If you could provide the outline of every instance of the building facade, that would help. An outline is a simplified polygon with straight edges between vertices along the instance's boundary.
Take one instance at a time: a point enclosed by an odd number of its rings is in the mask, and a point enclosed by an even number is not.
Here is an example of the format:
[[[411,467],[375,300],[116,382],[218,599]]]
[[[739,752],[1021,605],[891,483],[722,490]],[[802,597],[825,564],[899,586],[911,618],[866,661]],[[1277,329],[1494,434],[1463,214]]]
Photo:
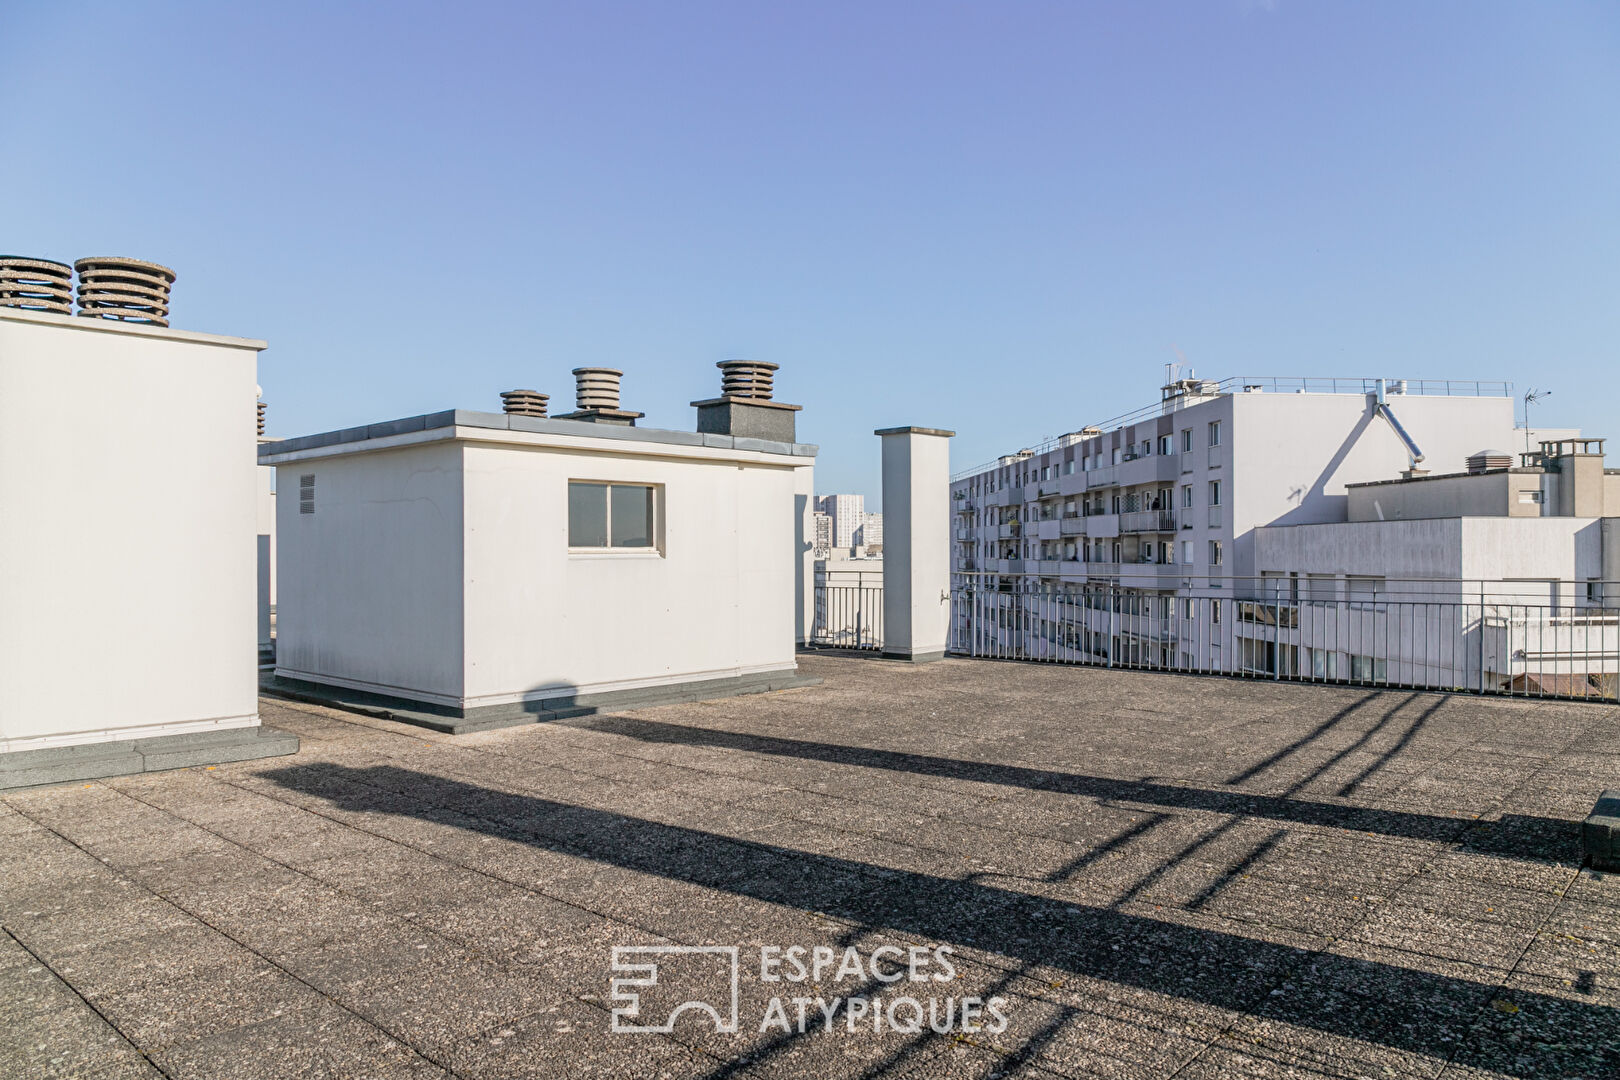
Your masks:
[[[1104,427],[1089,427],[957,476],[952,482],[954,572],[1029,576],[1075,582],[1104,581],[1147,593],[1176,595],[1192,587],[1220,589],[1257,575],[1252,531],[1259,526],[1346,520],[1350,485],[1422,469],[1461,468],[1480,445],[1505,444],[1513,437],[1513,404],[1505,384],[1412,383],[1399,380],[1222,381],[1183,379],[1162,387],[1160,404]]]

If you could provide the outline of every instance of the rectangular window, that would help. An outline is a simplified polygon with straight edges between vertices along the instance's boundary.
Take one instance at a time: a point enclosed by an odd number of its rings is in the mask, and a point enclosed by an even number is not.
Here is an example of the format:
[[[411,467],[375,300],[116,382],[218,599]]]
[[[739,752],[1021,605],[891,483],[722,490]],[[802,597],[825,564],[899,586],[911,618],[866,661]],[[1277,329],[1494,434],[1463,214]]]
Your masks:
[[[1209,422],[1208,426],[1209,446],[1217,446],[1221,444],[1221,431],[1222,425],[1220,420]]]
[[[1185,508],[1190,508],[1193,504],[1192,485],[1183,485],[1181,489],[1181,506]]]
[[[1208,492],[1209,500],[1208,505],[1213,506],[1218,506],[1222,505],[1221,497],[1222,489],[1220,480],[1211,480],[1208,484]]]
[[[1190,540],[1184,540],[1182,546],[1182,563],[1191,565],[1194,560],[1194,542]]]
[[[654,485],[610,483],[586,481],[570,481],[568,487],[568,541],[570,549],[656,549],[660,488]]]
[[[1159,453],[1162,455],[1171,455],[1174,451],[1173,437],[1169,435],[1160,436],[1159,443]]]
[[[1378,682],[1387,681],[1386,662],[1383,658],[1376,658],[1369,656],[1351,654],[1350,659],[1350,676],[1352,680]]]
[[[1222,564],[1222,546],[1220,541],[1208,540],[1209,550],[1209,566],[1218,566]]]
[[[1352,575],[1347,577],[1347,594],[1350,602],[1370,602],[1375,600],[1386,591],[1386,583],[1383,577],[1360,576]]]
[[[1193,446],[1193,433],[1191,428],[1182,430],[1181,448],[1183,453],[1191,453]]]

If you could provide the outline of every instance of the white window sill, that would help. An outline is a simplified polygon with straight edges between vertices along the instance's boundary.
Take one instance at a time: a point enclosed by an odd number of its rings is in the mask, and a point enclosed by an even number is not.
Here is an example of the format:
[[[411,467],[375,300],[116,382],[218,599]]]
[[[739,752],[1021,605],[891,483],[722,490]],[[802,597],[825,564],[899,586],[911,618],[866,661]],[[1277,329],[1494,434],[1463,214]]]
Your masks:
[[[569,558],[598,559],[661,559],[665,556],[659,548],[568,548]]]

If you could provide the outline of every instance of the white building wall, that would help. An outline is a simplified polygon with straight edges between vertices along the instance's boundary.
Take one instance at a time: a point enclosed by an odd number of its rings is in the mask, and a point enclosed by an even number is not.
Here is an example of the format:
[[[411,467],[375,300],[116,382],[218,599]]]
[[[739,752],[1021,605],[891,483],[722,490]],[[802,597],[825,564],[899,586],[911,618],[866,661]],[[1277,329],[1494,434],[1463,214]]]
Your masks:
[[[467,664],[466,708],[574,693],[593,693],[673,682],[794,669],[797,576],[794,546],[795,469],[623,454],[602,454],[470,445],[465,457],[467,522],[465,635]],[[570,479],[662,485],[663,551],[569,552],[567,544],[567,484]]]
[[[1464,518],[1440,518],[1381,522],[1344,522],[1260,528],[1254,532],[1255,560],[1258,572],[1364,576],[1382,578],[1460,580],[1464,569],[1462,532]]]
[[[272,609],[275,602],[275,558],[274,554],[275,522],[274,468],[258,465],[255,469],[256,488],[255,493],[257,577],[257,627],[258,643],[261,650],[266,649],[272,644]]]
[[[1229,573],[1243,577],[1257,574],[1249,530],[1264,524],[1289,525],[1347,520],[1347,483],[1396,478],[1410,464],[1406,448],[1386,422],[1374,413],[1371,394],[1238,394],[1222,399],[1230,409],[1231,534],[1235,539]],[[1389,398],[1392,409],[1426,456],[1422,467],[1435,473],[1463,471],[1467,456],[1481,449],[1509,444],[1513,431],[1513,400],[1505,397],[1450,397],[1430,395],[1398,395]],[[1189,414],[1217,408],[1219,402],[1187,409]]]
[[[0,314],[0,752],[257,724],[254,399],[256,359],[263,342],[8,310]],[[87,394],[107,407],[86,408]]]
[[[461,446],[442,441],[361,455],[334,456],[280,465],[277,478],[278,599],[277,674],[382,692],[405,692],[444,704],[457,702],[463,693]],[[314,513],[301,514],[300,476],[315,476]]]

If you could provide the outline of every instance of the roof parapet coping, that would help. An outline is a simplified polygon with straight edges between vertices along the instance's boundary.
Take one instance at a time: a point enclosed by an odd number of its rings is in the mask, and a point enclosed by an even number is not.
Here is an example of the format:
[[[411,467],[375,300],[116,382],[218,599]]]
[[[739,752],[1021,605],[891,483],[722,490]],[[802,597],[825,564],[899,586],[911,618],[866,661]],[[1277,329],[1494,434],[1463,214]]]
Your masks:
[[[803,457],[815,457],[819,448],[815,444],[791,443],[682,431],[600,424],[587,421],[462,410],[444,411],[281,440],[260,448],[261,458],[448,428],[470,428],[526,432],[635,443],[713,447]]]

